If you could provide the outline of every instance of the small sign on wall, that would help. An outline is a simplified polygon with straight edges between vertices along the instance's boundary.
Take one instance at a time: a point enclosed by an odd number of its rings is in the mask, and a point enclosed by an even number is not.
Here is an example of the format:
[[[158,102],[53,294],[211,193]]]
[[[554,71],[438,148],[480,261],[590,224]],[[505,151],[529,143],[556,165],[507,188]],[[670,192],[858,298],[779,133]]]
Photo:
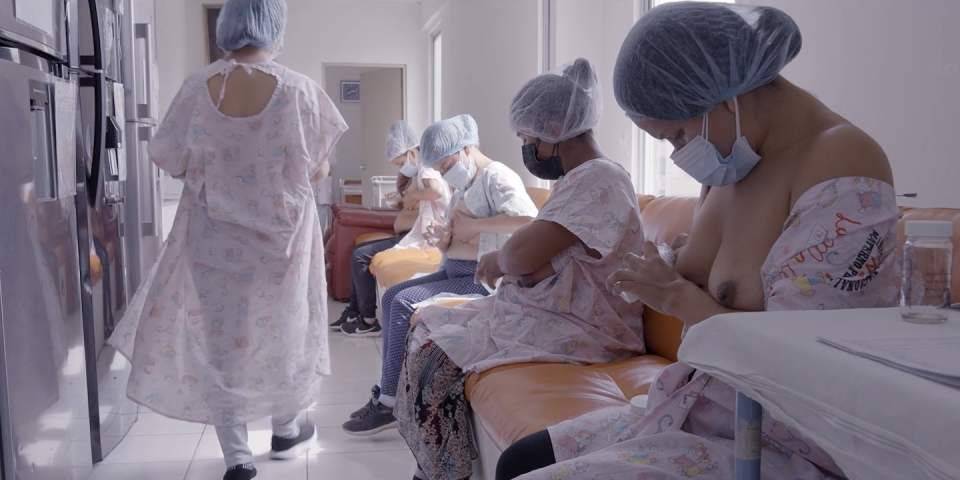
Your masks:
[[[208,64],[223,58],[226,54],[218,46],[216,41],[217,23],[220,13],[222,9],[222,5],[203,5],[204,13],[205,36],[207,45],[207,60]]]
[[[341,103],[360,103],[360,82],[356,81],[341,81]]]

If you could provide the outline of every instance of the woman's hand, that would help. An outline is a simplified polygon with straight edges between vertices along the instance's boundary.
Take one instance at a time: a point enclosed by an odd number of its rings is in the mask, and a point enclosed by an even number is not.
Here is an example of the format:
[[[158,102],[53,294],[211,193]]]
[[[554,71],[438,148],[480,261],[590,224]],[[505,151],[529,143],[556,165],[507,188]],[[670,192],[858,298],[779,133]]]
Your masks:
[[[607,287],[614,295],[620,295],[623,291],[631,294],[646,306],[666,315],[678,316],[672,311],[677,302],[676,297],[690,283],[660,258],[657,246],[649,240],[643,244],[642,257],[634,254],[629,254],[624,258],[625,268],[618,270],[609,276],[607,280]]]
[[[400,201],[403,209],[410,210],[414,210],[419,207],[419,200],[417,200],[408,195],[404,195]]]
[[[439,224],[435,222],[430,224],[426,228],[428,237],[426,238],[428,244],[439,249],[443,252],[446,252],[450,245],[452,237],[450,230],[445,224]]]
[[[677,251],[682,247],[686,246],[688,239],[688,234],[684,233],[680,233],[674,240],[670,245],[670,248],[675,251]]]
[[[453,215],[452,226],[453,235],[459,242],[468,243],[478,236],[480,232],[477,224],[477,220],[459,211],[455,211]]]
[[[493,251],[483,256],[479,261],[475,278],[475,283],[481,285],[485,285],[492,289],[495,288],[497,280],[505,275],[499,268],[499,251]]]

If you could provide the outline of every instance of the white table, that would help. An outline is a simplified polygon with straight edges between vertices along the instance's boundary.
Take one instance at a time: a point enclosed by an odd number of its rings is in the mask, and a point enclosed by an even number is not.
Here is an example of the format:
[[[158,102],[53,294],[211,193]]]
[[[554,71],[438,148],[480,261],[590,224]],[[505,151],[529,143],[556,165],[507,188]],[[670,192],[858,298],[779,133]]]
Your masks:
[[[818,337],[838,339],[950,335],[960,337],[960,312],[953,312],[945,325],[914,325],[902,321],[898,309],[742,313],[717,316],[690,329],[679,351],[680,361],[707,372],[755,400],[774,417],[791,425],[828,452],[852,480],[883,480],[960,479],[960,390],[937,383],[834,348],[817,341]]]

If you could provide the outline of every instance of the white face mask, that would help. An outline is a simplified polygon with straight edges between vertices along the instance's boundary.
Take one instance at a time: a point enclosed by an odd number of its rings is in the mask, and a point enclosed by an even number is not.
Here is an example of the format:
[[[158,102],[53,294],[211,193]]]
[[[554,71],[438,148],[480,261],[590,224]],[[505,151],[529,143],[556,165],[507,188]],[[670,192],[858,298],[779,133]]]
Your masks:
[[[721,155],[715,145],[708,141],[708,115],[704,115],[702,133],[678,151],[674,153],[671,157],[675,164],[700,183],[705,185],[718,187],[736,183],[744,179],[759,162],[760,156],[753,151],[745,137],[741,135],[740,124],[739,106],[736,98],[734,98],[737,139],[734,144],[730,155],[725,158]]]
[[[283,53],[284,49],[284,44],[282,38],[274,47],[268,57],[267,61],[274,61],[279,55]]]
[[[468,187],[476,172],[476,166],[472,162],[468,169],[463,162],[464,156],[463,151],[461,151],[459,161],[447,172],[442,177],[449,185],[459,190],[464,190]]]
[[[403,166],[400,167],[400,173],[406,177],[411,178],[415,178],[419,172],[419,166],[410,163],[410,153],[408,152],[406,156],[406,160]]]

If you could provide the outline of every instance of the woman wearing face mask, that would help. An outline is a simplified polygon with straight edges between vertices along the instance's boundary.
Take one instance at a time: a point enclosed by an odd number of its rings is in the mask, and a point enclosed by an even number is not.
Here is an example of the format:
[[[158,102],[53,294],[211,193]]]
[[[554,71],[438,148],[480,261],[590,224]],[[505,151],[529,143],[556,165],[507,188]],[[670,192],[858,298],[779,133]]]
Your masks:
[[[159,258],[109,341],[133,363],[126,394],[135,401],[167,417],[215,426],[227,468],[224,480],[249,480],[257,475],[247,437],[247,423],[272,415],[271,458],[294,459],[315,433],[314,426],[297,418],[316,399],[322,376],[330,373],[323,241],[311,183],[327,176],[329,153],[347,127],[332,101],[315,82],[274,62],[282,41],[287,9],[284,0],[229,0],[223,7],[217,26],[217,43],[228,54],[185,81],[149,147],[150,160],[175,177],[184,178],[185,189],[172,229]]]
[[[421,468],[416,478],[435,480],[457,480],[469,477],[475,452],[464,390],[466,375],[503,365],[528,362],[594,364],[626,359],[644,352],[640,303],[630,304],[605,288],[606,277],[622,266],[625,255],[641,247],[643,239],[639,208],[629,174],[618,164],[604,157],[591,132],[602,115],[601,93],[594,70],[587,60],[580,59],[556,71],[538,76],[522,87],[510,106],[511,126],[521,140],[524,162],[529,171],[544,180],[556,180],[553,192],[533,223],[515,233],[501,248],[482,257],[476,280],[491,287],[503,279],[494,297],[476,300],[457,307],[427,306],[420,313],[420,322],[410,337],[397,403],[399,427]]]
[[[627,292],[659,312],[681,319],[688,328],[722,312],[870,308],[896,303],[897,208],[890,167],[882,149],[870,137],[778,74],[800,52],[801,40],[797,25],[784,12],[767,7],[709,3],[679,2],[655,8],[641,18],[625,40],[615,68],[614,83],[617,102],[643,131],[674,143],[676,164],[704,185],[701,204],[685,246],[678,250],[675,269],[661,259],[653,243],[626,258],[626,267],[610,276],[606,284],[616,293]],[[632,425],[616,437],[600,432],[606,418],[630,415],[630,406],[593,412],[520,440],[502,454],[497,479],[545,479],[558,470],[578,468],[591,478],[731,479],[734,474],[735,391],[725,384],[680,362],[661,370],[650,391],[646,417],[633,417]],[[803,480],[844,477],[826,451],[796,433],[793,428],[763,416],[762,478],[766,479]],[[593,436],[594,441],[581,447],[571,437]],[[559,460],[560,464],[519,476]]]
[[[427,226],[442,219],[450,198],[450,189],[435,170],[420,168],[419,138],[408,124],[402,120],[394,123],[388,133],[386,145],[387,159],[400,170],[400,176],[411,179],[400,198],[400,212],[393,224],[397,237],[360,244],[355,248],[351,265],[351,290],[350,303],[341,315],[339,320],[330,326],[335,330],[340,329],[345,335],[360,337],[381,336],[382,326],[376,315],[376,280],[369,271],[370,263],[378,253],[395,248],[431,248],[424,239],[427,234]]]
[[[342,425],[346,433],[361,436],[372,435],[397,426],[393,413],[397,394],[397,385],[404,356],[405,342],[414,305],[442,293],[465,295],[488,295],[488,290],[474,282],[478,261],[482,255],[503,245],[513,232],[529,223],[537,214],[537,209],[528,195],[519,176],[507,167],[484,156],[478,148],[479,140],[477,124],[470,115],[461,115],[432,125],[424,132],[421,141],[422,170],[434,169],[450,186],[456,189],[444,218],[452,218],[452,227],[430,228],[430,243],[445,252],[440,272],[396,285],[385,292],[382,298],[382,319],[384,323],[382,379],[380,387],[374,387],[371,399],[365,406],[351,415],[351,420]]]

